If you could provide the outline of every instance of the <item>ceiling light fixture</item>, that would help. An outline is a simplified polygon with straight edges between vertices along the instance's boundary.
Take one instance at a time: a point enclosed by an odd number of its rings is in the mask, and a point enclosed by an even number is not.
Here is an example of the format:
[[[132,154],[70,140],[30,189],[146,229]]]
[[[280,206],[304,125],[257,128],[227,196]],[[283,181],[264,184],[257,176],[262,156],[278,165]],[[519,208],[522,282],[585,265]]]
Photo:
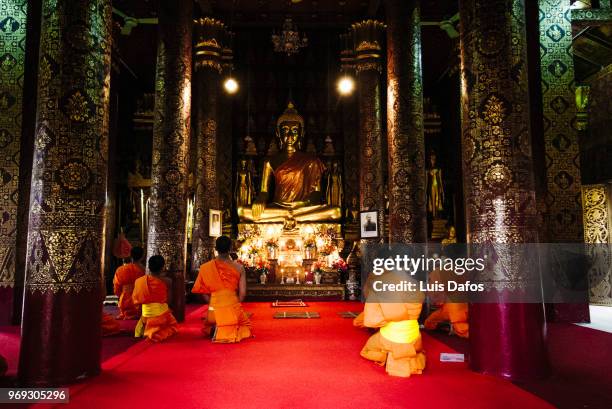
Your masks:
[[[272,34],[272,40],[274,47],[274,51],[286,53],[289,56],[298,52],[302,48],[308,45],[308,40],[306,36],[301,36],[295,24],[291,18],[286,18],[284,22],[281,34],[276,33]]]

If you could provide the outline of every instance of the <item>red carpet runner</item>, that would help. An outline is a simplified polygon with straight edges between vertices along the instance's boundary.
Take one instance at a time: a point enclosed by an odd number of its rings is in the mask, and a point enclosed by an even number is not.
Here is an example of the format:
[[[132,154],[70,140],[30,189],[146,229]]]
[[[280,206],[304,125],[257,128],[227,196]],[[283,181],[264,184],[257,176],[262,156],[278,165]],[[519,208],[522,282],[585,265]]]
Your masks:
[[[351,320],[338,317],[337,312],[360,308],[356,303],[311,303],[307,310],[319,311],[321,319],[272,319],[274,311],[268,303],[248,303],[245,308],[253,313],[255,338],[233,345],[218,345],[200,337],[201,309],[189,315],[178,336],[165,344],[153,345],[142,342],[105,362],[103,375],[72,388],[70,408],[149,408],[334,408],[475,408],[553,408],[548,403],[508,382],[470,372],[464,363],[439,363],[439,353],[454,351],[430,336],[424,335],[424,344],[427,350],[428,364],[425,374],[405,379],[388,377],[382,368],[360,357],[359,352],[369,333],[352,327]]]

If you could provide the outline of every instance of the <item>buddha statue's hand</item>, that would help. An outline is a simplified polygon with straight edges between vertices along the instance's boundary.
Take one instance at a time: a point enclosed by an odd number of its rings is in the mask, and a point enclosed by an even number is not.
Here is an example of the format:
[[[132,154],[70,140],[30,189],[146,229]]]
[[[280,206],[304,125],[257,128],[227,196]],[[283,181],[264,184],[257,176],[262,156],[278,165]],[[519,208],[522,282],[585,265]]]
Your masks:
[[[252,206],[252,215],[254,220],[256,220],[260,218],[264,212],[266,207],[267,198],[267,194],[266,196],[262,191],[257,197]]]

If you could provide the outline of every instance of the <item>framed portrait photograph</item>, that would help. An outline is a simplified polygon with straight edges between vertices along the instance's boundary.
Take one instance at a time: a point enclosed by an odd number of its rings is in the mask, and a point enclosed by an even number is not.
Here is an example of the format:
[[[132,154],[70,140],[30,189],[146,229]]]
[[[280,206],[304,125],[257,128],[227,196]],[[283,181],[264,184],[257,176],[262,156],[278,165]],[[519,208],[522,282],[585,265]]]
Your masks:
[[[218,210],[210,209],[209,212],[209,236],[214,237],[218,237],[222,235],[222,211]]]
[[[378,221],[378,211],[374,210],[367,211],[360,211],[360,238],[378,238],[380,235]]]

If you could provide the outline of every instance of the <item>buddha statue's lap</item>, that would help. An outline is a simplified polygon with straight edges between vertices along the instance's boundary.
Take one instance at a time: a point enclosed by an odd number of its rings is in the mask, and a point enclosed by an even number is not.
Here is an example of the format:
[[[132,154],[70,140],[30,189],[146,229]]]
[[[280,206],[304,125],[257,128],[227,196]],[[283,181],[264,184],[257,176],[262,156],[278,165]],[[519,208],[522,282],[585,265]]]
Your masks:
[[[303,136],[304,122],[291,103],[283,114],[278,120],[276,134],[280,141],[281,151],[278,155],[264,163],[260,191],[252,206],[240,206],[237,211],[241,220],[259,223],[283,222],[287,220],[304,221],[329,221],[341,219],[341,211],[340,207],[326,205],[321,203],[321,181],[325,168],[322,162],[314,155],[298,151],[299,145]],[[274,194],[271,198],[270,190],[274,179]]]

